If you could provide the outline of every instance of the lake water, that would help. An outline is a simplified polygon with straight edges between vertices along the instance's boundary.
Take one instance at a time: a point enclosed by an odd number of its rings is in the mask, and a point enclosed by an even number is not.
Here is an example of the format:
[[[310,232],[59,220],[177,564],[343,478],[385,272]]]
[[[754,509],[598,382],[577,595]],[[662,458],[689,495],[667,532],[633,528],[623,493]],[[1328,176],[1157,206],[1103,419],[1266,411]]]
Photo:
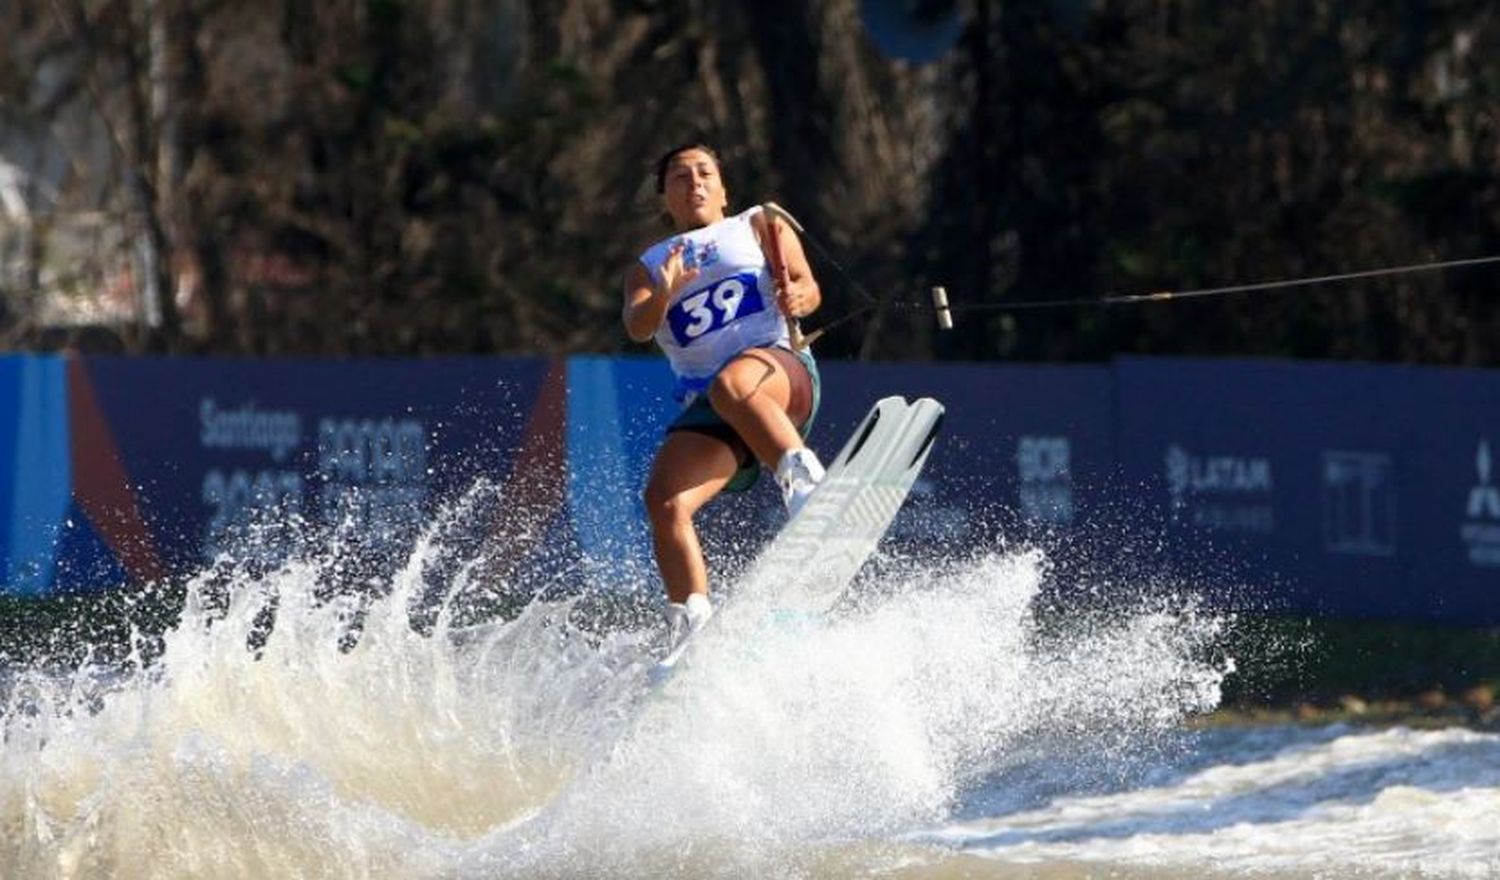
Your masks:
[[[1005,877],[1500,877],[1500,737],[1475,730],[1283,726],[1195,728],[1191,721],[1217,707],[1225,679],[1259,658],[1225,655],[1232,619],[1203,610],[1189,591],[1151,590],[1080,615],[1045,612],[1048,562],[1040,553],[998,550],[962,561],[899,567],[828,621],[782,620],[705,645],[674,690],[652,693],[645,682],[662,637],[651,602],[602,623],[595,602],[537,600],[506,622],[462,623],[461,598],[507,588],[479,565],[452,565],[451,548],[426,540],[379,599],[324,590],[337,562],[331,555],[259,574],[206,575],[197,581],[181,624],[151,649],[152,662],[94,670],[9,669],[0,764],[0,875],[8,878]],[[413,607],[437,608],[435,628],[411,626]]]

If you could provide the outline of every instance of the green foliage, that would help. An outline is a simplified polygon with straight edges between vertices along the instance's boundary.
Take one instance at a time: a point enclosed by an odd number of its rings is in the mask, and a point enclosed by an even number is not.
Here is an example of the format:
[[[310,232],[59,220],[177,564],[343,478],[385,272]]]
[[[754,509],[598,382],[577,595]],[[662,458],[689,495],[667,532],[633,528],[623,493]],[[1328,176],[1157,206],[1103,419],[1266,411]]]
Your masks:
[[[1409,699],[1429,689],[1456,695],[1477,684],[1500,682],[1500,629],[1338,618],[1318,619],[1262,616],[1244,618],[1223,650],[1236,657],[1240,672],[1226,681],[1226,703],[1230,705],[1282,704],[1303,700],[1326,704],[1350,694],[1379,699]]]

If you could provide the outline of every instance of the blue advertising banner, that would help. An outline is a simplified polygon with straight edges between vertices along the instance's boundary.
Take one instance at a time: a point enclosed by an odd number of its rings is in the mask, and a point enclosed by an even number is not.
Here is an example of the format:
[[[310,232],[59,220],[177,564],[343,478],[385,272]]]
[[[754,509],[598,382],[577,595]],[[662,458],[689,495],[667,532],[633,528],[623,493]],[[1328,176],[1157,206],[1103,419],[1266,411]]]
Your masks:
[[[565,466],[561,410],[564,390],[562,365],[542,360],[451,359],[422,362],[370,361],[268,361],[87,358],[68,362],[67,405],[70,413],[73,511],[59,553],[58,590],[92,589],[195,569],[234,545],[250,524],[301,519],[309,523],[346,524],[374,549],[407,541],[441,498],[483,475],[498,479],[523,465],[528,474],[552,468],[559,483]],[[550,500],[560,508],[561,491]]]
[[[1500,372],[1447,369],[1410,371],[1404,399],[1388,416],[1408,426],[1411,442],[1402,497],[1404,533],[1410,543],[1401,549],[1408,554],[1409,576],[1404,586],[1411,606],[1439,619],[1465,623],[1500,623]]]
[[[1157,550],[1212,600],[1266,610],[1500,624],[1500,372],[1318,363],[1125,358],[1109,366],[823,364],[823,406],[808,443],[828,461],[876,397],[933,395],[948,407],[942,440],[891,534],[897,546],[958,553],[1002,539],[1072,542],[1055,561],[1064,567],[1121,550]],[[18,595],[99,589],[194,572],[239,542],[252,523],[347,525],[372,549],[402,547],[444,501],[484,481],[497,488],[500,512],[481,534],[511,562],[544,552],[594,585],[612,589],[655,588],[650,538],[641,496],[662,433],[677,411],[663,358],[363,360],[337,361],[0,357],[0,589]],[[701,517],[706,544],[732,571],[785,517],[772,481],[764,477],[747,495],[714,501]]]
[[[1085,520],[1113,463],[1111,378],[1108,368],[1095,366],[937,365],[894,365],[830,363],[823,366],[824,398],[813,446],[827,459],[833,456],[875,399],[885,396],[932,397],[947,407],[941,439],[892,532],[895,539],[912,539],[956,549],[993,536],[998,530],[1017,538],[1032,531],[1067,529]]]
[[[54,547],[65,521],[70,473],[67,452],[67,416],[64,392],[64,362],[57,357],[0,357],[0,412],[10,416],[0,424],[0,520],[6,527],[0,537],[0,582],[13,594],[30,595],[47,592],[53,582],[55,565]]]
[[[642,495],[656,448],[679,406],[670,396],[675,380],[663,358],[572,357],[568,363],[567,445],[569,509],[585,572],[595,586],[619,589],[645,583],[654,578],[654,563]]]
[[[1186,562],[1231,560],[1238,578],[1253,586],[1254,603],[1307,612],[1484,623],[1500,621],[1500,567],[1486,566],[1490,522],[1500,524],[1500,503],[1491,520],[1487,437],[1495,434],[1500,375],[1387,366],[1127,358],[1117,363],[1120,465],[1127,483],[1141,486],[1143,508],[1160,512],[1175,555]]]
[[[1112,467],[1109,370],[1102,367],[1000,367],[977,365],[880,365],[822,363],[823,391],[820,413],[807,441],[826,462],[832,459],[874,400],[884,395],[933,396],[949,406],[942,440],[892,532],[892,539],[951,549],[990,537],[999,529],[1066,528],[1083,517],[1095,478]],[[575,531],[596,583],[631,584],[654,581],[649,532],[641,499],[653,456],[679,406],[670,397],[672,378],[663,358],[578,358],[569,360],[569,497]],[[766,474],[744,496],[718,498],[704,510],[700,523],[706,545],[719,556],[742,557],[785,519],[773,481]]]

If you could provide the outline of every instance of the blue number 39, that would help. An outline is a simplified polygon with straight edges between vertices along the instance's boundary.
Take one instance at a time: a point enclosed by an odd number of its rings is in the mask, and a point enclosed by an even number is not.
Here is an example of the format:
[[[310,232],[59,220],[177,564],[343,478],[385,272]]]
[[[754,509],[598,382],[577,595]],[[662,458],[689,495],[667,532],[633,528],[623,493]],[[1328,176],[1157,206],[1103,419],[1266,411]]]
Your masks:
[[[670,329],[677,343],[685,347],[712,331],[723,327],[738,318],[764,310],[765,304],[756,284],[756,275],[752,273],[740,273],[683,296],[669,308],[667,318]]]

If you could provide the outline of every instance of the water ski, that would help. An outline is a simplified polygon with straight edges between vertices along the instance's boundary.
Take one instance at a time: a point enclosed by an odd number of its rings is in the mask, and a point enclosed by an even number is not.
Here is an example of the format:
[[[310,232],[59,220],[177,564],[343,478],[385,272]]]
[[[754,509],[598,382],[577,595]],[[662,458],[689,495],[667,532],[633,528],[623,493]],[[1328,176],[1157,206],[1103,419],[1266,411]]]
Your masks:
[[[655,676],[659,684],[674,676],[699,644],[719,630],[774,609],[780,614],[821,614],[831,608],[879,544],[925,464],[945,413],[942,405],[928,397],[909,402],[901,397],[888,397],[877,401],[827,468],[827,474],[800,511],[757,556],[713,618],[660,661]]]

